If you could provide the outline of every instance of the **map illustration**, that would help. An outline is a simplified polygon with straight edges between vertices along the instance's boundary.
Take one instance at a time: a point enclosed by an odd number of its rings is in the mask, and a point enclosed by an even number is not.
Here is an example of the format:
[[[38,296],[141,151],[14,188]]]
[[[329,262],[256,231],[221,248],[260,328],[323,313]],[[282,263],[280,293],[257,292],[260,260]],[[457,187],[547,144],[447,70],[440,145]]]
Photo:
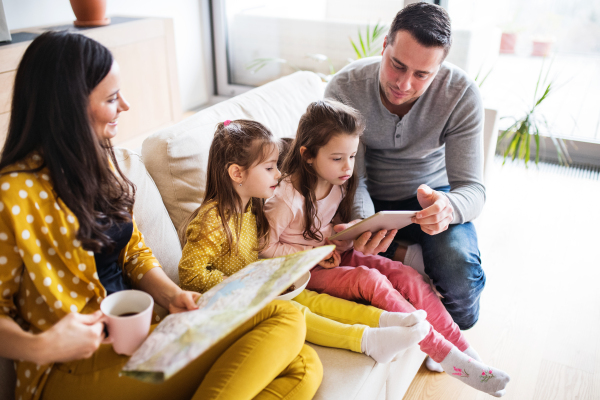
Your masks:
[[[153,331],[142,345],[133,355],[123,369],[122,374],[144,381],[158,383],[168,379],[187,365],[209,348],[256,314],[305,273],[330,254],[335,247],[330,245],[278,258],[260,260],[248,266],[225,280],[202,295],[198,301],[199,310],[169,315]]]

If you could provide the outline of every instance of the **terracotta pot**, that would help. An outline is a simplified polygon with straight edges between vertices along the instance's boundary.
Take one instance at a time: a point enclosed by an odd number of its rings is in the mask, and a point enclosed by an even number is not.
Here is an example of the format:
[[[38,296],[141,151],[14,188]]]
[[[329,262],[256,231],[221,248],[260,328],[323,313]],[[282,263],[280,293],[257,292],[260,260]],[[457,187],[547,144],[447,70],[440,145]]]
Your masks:
[[[110,19],[105,17],[106,9],[106,0],[70,0],[71,6],[77,19],[74,23],[75,26],[80,27],[102,26],[110,24]]]
[[[515,33],[507,33],[503,32],[501,37],[500,52],[500,53],[507,54],[514,54],[515,52],[515,48],[517,40],[517,34]]]
[[[552,46],[553,43],[549,41],[533,41],[532,54],[532,56],[538,56],[545,57],[549,55],[551,50]]]

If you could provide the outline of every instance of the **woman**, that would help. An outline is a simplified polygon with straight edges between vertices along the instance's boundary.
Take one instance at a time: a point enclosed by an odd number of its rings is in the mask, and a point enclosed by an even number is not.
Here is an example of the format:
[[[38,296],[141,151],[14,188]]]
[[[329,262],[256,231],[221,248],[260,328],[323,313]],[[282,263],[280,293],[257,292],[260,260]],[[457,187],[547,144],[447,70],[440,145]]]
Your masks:
[[[9,132],[0,160],[0,338],[0,356],[17,360],[17,398],[29,399],[110,398],[178,399],[311,398],[320,384],[322,367],[314,351],[304,345],[303,317],[294,307],[284,302],[274,302],[206,352],[171,379],[158,386],[117,375],[129,357],[116,355],[109,345],[99,345],[104,337],[99,304],[110,293],[133,287],[150,293],[156,302],[174,313],[196,309],[197,294],[182,290],[167,277],[148,248],[131,215],[136,188],[119,169],[109,140],[117,134],[118,115],[130,107],[119,91],[119,69],[110,52],[102,45],[82,35],[63,32],[48,32],[35,39],[24,54],[16,76]]]

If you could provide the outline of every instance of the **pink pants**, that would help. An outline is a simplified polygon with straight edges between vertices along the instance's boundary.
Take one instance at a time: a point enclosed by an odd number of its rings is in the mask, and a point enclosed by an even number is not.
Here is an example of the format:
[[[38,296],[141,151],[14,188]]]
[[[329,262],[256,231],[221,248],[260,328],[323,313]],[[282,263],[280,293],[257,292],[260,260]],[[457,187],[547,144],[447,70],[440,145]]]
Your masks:
[[[327,269],[317,266],[311,272],[311,278],[306,289],[353,301],[365,300],[374,306],[387,311],[398,312],[412,312],[419,308],[427,311],[427,320],[433,327],[428,335],[419,343],[421,350],[427,354],[436,362],[441,362],[447,355],[454,344],[461,352],[470,347],[457,325],[452,319],[440,300],[420,274],[410,267],[380,256],[367,256],[355,250],[350,250],[342,254],[340,267]]]

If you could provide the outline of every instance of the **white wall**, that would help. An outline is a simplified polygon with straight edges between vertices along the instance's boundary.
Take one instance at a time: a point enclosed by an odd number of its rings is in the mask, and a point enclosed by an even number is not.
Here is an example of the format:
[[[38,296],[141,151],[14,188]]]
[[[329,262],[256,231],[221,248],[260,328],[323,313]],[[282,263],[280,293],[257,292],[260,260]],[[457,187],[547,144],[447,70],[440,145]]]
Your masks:
[[[207,72],[210,68],[210,60],[206,58],[204,46],[203,11],[202,4],[204,0],[108,0],[107,9],[107,15],[132,16],[145,16],[168,17],[173,18],[179,81],[182,105],[183,110],[193,109],[208,102],[213,90],[212,82]],[[75,19],[68,0],[3,0],[8,26],[10,30],[45,25],[68,23]]]

